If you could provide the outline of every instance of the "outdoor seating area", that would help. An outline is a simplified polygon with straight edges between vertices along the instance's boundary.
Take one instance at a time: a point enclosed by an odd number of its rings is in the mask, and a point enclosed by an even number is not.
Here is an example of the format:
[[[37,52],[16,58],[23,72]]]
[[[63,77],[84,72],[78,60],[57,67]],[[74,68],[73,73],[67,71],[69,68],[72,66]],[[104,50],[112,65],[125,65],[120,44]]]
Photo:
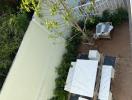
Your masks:
[[[77,94],[80,95],[89,97],[93,97],[94,93],[94,88],[96,80],[96,77],[98,65],[98,61],[96,60],[82,60],[78,59],[76,62],[76,65],[72,67],[69,69],[69,73],[67,79],[65,87],[65,90],[70,92],[71,93]]]
[[[111,86],[112,92],[112,96],[114,100],[131,100],[131,95],[132,87],[131,83],[132,83],[131,77],[132,77],[131,71],[132,73],[132,65],[130,56],[131,54],[130,42],[129,27],[129,23],[127,22],[125,22],[120,25],[113,28],[115,29],[112,32],[112,38],[111,40],[101,39],[97,39],[94,46],[91,46],[91,47],[85,44],[81,44],[79,51],[80,54],[88,54],[88,51],[92,49],[96,49],[100,51],[104,56],[103,60],[105,61],[101,62],[104,64],[102,65],[112,65],[116,71],[114,76],[114,80],[112,80],[112,88]],[[115,65],[116,62],[116,67]]]
[[[88,58],[89,59],[82,59],[82,55],[81,57],[80,55],[81,59],[77,58],[76,62],[71,62],[71,67],[70,67],[66,82],[64,90],[69,92],[69,100],[112,100],[111,84],[111,80],[114,78],[114,74],[115,70],[113,66],[115,66],[116,63],[113,62],[116,62],[116,58],[114,57],[109,57],[109,59],[106,59],[108,56],[104,57],[96,50],[89,50],[89,52],[87,55],[86,53],[84,58],[86,58],[86,54]],[[98,91],[97,95],[97,99],[94,99],[94,97],[96,94],[95,90],[96,91]],[[99,84],[98,90],[96,90],[97,86],[98,82]],[[112,63],[108,63],[108,64],[105,62],[109,62],[112,61]],[[99,71],[101,68],[101,73],[99,73]],[[115,58],[115,59],[110,59],[110,58]],[[102,77],[97,77],[100,76]],[[102,61],[103,59],[103,63]],[[84,54],[83,55],[84,57]]]

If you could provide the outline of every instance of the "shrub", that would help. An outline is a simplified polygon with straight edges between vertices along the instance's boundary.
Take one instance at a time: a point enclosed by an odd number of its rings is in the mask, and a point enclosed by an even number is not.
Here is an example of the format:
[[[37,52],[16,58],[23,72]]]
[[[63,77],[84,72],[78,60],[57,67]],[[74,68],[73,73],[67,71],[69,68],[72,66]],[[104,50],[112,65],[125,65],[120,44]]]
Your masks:
[[[55,80],[55,86],[56,88],[54,90],[54,96],[49,100],[67,100],[68,96],[68,92],[64,91],[64,87],[66,80],[69,69],[71,65],[71,61],[75,61],[78,53],[77,51],[79,50],[77,50],[79,45],[81,41],[81,36],[80,32],[79,32],[74,28],[72,29],[72,33],[71,37],[75,35],[75,33],[78,33],[78,35],[71,40],[73,41],[69,41],[70,38],[67,39],[67,43],[66,47],[67,51],[63,56],[63,58],[61,64],[57,67],[56,71],[57,71],[58,76]]]
[[[115,24],[115,26],[120,24],[124,21],[127,21],[128,19],[128,14],[127,10],[122,8],[118,8],[118,9],[114,11],[111,15],[111,20],[113,24],[114,26]]]
[[[0,68],[0,89],[1,89],[5,79],[8,72],[9,68],[4,69],[6,68]]]
[[[93,29],[94,25],[95,27],[94,17],[91,21],[91,19],[86,21],[86,29],[90,29],[89,30]]]
[[[87,19],[86,24],[86,29],[90,29],[89,30],[93,29],[98,22],[100,22],[100,19],[102,19],[98,16],[94,16],[89,19]],[[85,27],[84,26],[84,20],[80,20],[78,23],[81,28]]]
[[[127,21],[128,19],[128,13],[126,9],[123,8],[120,8],[116,9],[116,10],[112,12],[113,11],[106,10],[104,11],[101,18],[100,17],[100,22],[108,22],[108,21],[112,22],[114,26],[116,26],[120,24],[124,21]]]
[[[2,83],[3,84],[6,77],[13,61],[18,49],[23,38],[25,32],[28,26],[29,22],[29,18],[28,18],[26,13],[23,12],[15,14],[11,14],[13,13],[11,12],[9,13],[7,14],[9,15],[5,15],[1,17],[0,22],[1,22],[0,27],[0,81],[1,79],[0,83],[0,87],[2,87]]]
[[[0,0],[0,16],[3,15],[7,15],[13,13],[15,13],[17,9],[17,7],[18,6],[14,5],[15,4],[9,1],[11,0]]]
[[[102,15],[101,20],[102,22],[106,22],[111,21],[111,12],[109,10],[105,10]]]
[[[26,18],[26,14],[23,13],[15,15],[10,15],[10,17],[6,17],[4,21],[3,19],[3,23],[1,23],[0,28],[0,43],[1,41],[0,46],[0,57],[1,61],[0,64],[0,68],[3,67],[5,68],[9,66],[6,65],[6,61],[7,62],[7,64],[13,61],[9,61],[12,60],[13,60],[15,53],[13,52],[16,52],[19,46],[25,32],[28,25],[28,21],[29,23],[27,16]],[[8,61],[7,61],[5,60],[9,60]],[[3,61],[3,65],[2,63]]]

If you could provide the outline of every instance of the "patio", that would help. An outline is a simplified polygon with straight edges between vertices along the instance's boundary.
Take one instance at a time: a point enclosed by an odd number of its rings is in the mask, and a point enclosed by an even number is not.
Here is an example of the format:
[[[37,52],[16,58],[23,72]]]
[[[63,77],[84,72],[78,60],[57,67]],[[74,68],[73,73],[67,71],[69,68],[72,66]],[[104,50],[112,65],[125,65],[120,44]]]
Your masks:
[[[131,61],[130,56],[130,47],[129,30],[129,26],[128,22],[124,22],[123,24],[117,27],[115,27],[113,32],[112,33],[112,40],[107,40],[101,39],[103,40],[97,40],[94,46],[92,47],[90,47],[87,45],[82,44],[80,47],[79,52],[82,53],[87,53],[89,49],[94,48],[96,48],[105,55],[109,55],[116,56],[118,59],[118,64],[116,68],[115,78],[113,82],[112,88],[113,96],[115,100],[132,100],[132,84],[131,86],[132,80],[132,64],[129,62]]]
[[[111,86],[111,80],[114,79],[114,71],[115,73],[114,67],[115,63],[115,59],[109,57],[102,57],[98,51],[94,50],[89,50],[89,54],[87,54],[88,58],[89,59],[81,59],[79,58],[75,61],[77,62],[71,62],[71,66],[69,70],[65,86],[64,90],[69,92],[69,99],[67,100],[97,100],[97,98],[100,100],[114,100],[112,99]],[[104,58],[104,61],[102,63],[103,58]],[[106,61],[108,62],[110,63],[106,63]],[[112,64],[111,62],[112,60]],[[102,73],[101,71],[102,69]],[[86,99],[83,99],[84,98]]]

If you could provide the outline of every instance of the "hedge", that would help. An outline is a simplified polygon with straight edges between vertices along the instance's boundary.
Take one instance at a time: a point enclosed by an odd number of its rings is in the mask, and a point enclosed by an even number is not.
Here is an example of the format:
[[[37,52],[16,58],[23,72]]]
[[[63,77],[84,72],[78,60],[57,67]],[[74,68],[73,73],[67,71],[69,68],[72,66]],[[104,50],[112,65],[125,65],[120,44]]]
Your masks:
[[[64,92],[64,87],[66,80],[68,72],[69,69],[71,65],[71,61],[76,61],[76,58],[78,54],[78,50],[77,50],[81,41],[81,33],[80,33],[73,28],[72,31],[72,36],[74,36],[76,32],[77,33],[79,34],[71,40],[73,41],[68,42],[69,38],[67,40],[67,45],[66,47],[67,51],[63,56],[63,58],[61,64],[57,67],[56,71],[58,75],[58,76],[55,80],[55,84],[56,86],[54,90],[54,94],[53,98],[49,99],[52,100],[66,100],[68,96],[68,94],[65,90]]]
[[[101,17],[100,21],[104,21],[102,22],[108,21],[112,22],[114,26],[120,25],[122,22],[127,21],[128,21],[128,13],[126,9],[122,8],[119,8],[114,11],[112,12],[108,11],[110,10],[105,10],[103,13],[102,17]]]
[[[28,15],[24,12],[17,12],[16,9],[15,9],[8,5],[4,5],[0,4],[0,10],[3,12],[0,12],[1,13],[0,20],[0,24],[1,22],[0,27],[0,90],[2,87],[9,70],[11,66],[18,49],[23,38],[25,32],[29,24],[30,18],[28,18]],[[2,8],[7,8],[5,9]]]

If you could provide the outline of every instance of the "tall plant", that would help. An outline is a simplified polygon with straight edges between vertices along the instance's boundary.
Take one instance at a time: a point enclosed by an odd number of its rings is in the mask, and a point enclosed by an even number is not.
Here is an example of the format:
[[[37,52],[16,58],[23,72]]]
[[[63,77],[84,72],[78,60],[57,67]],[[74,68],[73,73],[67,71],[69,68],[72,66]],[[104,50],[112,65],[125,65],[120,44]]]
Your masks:
[[[56,36],[60,36],[64,33],[61,31],[61,32],[57,30],[61,27],[61,25],[62,21],[65,23],[67,23],[71,25],[71,26],[75,28],[82,33],[82,36],[87,37],[87,35],[86,35],[88,31],[87,32],[85,25],[87,24],[85,22],[83,26],[83,28],[81,27],[80,26],[78,22],[77,17],[74,12],[75,12],[75,11],[74,7],[69,4],[69,0],[42,0],[44,1],[40,0],[22,0],[21,4],[21,8],[24,9],[29,12],[29,11],[34,10],[36,15],[37,14],[40,17],[39,15],[42,15],[46,9],[46,12],[44,16],[44,19],[43,17],[41,22],[49,29],[47,30],[49,30],[54,33],[56,33]],[[84,8],[83,5],[78,5],[83,9],[78,9],[78,11],[82,14],[80,15],[84,15],[83,16],[84,23],[85,21],[86,22],[88,17],[91,13],[91,11],[94,11],[94,1],[96,0],[90,0],[89,6],[88,6]],[[61,20],[63,20],[60,22],[54,17],[58,16],[59,15]],[[47,13],[48,11],[48,16],[50,15],[51,17],[45,17],[45,16]],[[73,0],[73,2],[77,2],[77,0]],[[44,7],[42,8],[42,5],[44,5]],[[44,10],[42,11],[40,10],[43,9]]]

